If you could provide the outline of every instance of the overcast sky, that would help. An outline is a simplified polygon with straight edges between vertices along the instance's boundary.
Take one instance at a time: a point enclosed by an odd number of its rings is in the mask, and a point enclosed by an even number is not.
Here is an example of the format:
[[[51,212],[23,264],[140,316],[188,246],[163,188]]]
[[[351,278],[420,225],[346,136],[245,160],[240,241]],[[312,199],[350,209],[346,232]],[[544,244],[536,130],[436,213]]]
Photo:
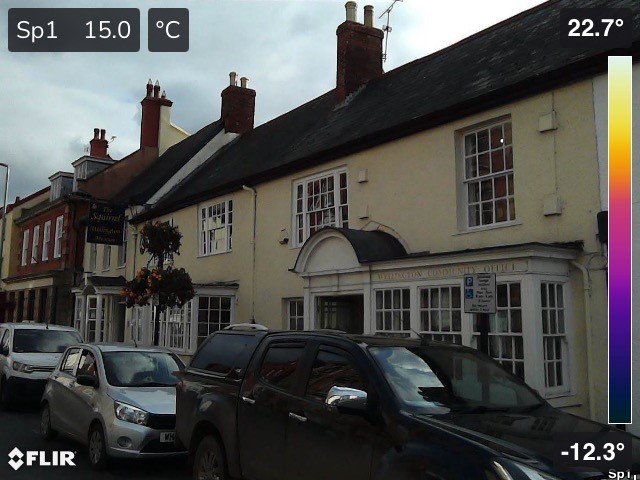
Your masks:
[[[121,158],[139,147],[140,102],[148,79],[158,80],[173,103],[172,122],[191,133],[220,117],[220,91],[228,84],[228,73],[233,70],[250,79],[250,87],[256,89],[256,125],[261,124],[335,87],[336,49],[335,28],[345,20],[344,0],[309,1],[243,0],[72,0],[3,0],[0,9],[0,113],[0,161],[11,164],[10,202],[17,195],[23,197],[47,185],[49,176],[59,170],[72,171],[71,162],[83,155],[95,127],[107,129],[107,137],[116,136],[109,149],[112,158]],[[135,53],[10,53],[7,46],[7,11],[13,7],[135,7],[141,10],[141,50]],[[396,4],[392,12],[386,71],[431,53],[542,2],[538,0],[449,0],[405,0]],[[185,53],[152,53],[147,51],[147,9],[155,7],[187,7],[190,12],[190,51]],[[376,26],[381,27],[386,20],[377,18],[393,1],[359,1],[358,20],[362,21],[364,4],[375,6]]]

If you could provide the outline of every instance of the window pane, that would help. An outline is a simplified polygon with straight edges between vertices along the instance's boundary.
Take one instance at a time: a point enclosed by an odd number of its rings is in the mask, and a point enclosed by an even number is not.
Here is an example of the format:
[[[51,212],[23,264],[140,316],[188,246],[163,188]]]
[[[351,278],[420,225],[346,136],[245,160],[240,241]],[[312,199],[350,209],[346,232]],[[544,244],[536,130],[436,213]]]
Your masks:
[[[299,362],[302,357],[304,350],[304,346],[278,346],[277,345],[269,348],[263,360],[260,372],[260,376],[268,383],[280,388],[291,391],[294,387],[295,375]]]

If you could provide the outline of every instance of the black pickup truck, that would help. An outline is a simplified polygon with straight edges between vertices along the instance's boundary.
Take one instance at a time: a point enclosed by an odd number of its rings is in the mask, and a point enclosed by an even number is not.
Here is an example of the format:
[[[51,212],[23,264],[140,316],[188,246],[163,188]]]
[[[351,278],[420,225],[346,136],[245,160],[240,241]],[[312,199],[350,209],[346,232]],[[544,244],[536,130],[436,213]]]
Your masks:
[[[213,334],[199,348],[177,386],[177,441],[190,451],[195,480],[224,480],[236,477],[249,480],[526,480],[621,478],[604,476],[604,470],[588,467],[558,468],[553,464],[559,448],[553,439],[558,432],[620,432],[611,427],[574,416],[553,408],[534,391],[487,356],[471,348],[428,341],[372,336],[354,336],[331,332],[229,331]],[[640,439],[621,433],[635,453],[625,469],[640,470]]]

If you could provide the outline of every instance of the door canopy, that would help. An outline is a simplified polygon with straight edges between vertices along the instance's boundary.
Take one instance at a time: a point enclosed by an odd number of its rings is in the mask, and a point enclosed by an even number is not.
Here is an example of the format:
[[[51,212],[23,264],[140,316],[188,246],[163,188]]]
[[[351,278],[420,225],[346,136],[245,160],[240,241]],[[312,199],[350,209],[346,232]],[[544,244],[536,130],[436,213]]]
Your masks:
[[[318,231],[307,240],[301,249],[292,271],[302,275],[324,272],[344,271],[358,269],[365,265],[377,262],[400,259],[407,257],[407,251],[398,239],[390,234],[379,230],[367,231],[332,227],[328,227]]]

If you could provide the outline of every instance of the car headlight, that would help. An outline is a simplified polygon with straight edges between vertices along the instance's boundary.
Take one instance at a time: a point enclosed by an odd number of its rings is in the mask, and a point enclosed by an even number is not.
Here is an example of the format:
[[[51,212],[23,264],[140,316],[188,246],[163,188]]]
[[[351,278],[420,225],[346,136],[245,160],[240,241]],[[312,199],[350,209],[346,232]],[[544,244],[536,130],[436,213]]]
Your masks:
[[[15,361],[14,361],[12,365],[14,370],[17,372],[28,373],[32,373],[34,367],[30,365]]]
[[[518,480],[522,479],[533,480],[560,480],[559,478],[549,474],[520,463],[512,461],[501,461],[503,462],[493,461],[493,466],[500,480]]]
[[[128,422],[140,425],[146,425],[149,417],[149,413],[143,410],[133,406],[123,403],[116,401],[114,405],[115,409],[115,414],[118,419]]]

